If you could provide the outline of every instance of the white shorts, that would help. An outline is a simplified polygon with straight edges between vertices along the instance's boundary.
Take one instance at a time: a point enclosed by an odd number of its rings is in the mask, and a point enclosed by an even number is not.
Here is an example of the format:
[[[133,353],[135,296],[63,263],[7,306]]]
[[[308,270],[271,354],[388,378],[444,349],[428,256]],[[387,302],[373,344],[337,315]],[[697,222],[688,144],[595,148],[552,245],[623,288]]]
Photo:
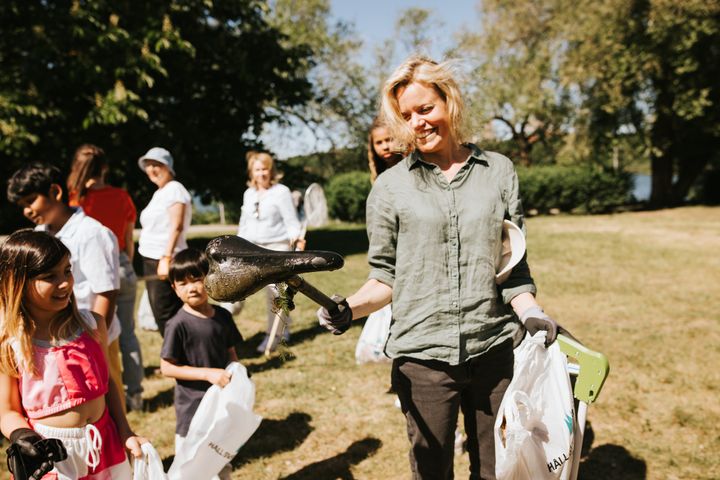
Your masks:
[[[35,422],[31,422],[34,430],[45,438],[56,438],[61,440],[67,451],[68,458],[61,462],[56,463],[52,471],[43,476],[43,480],[102,480],[119,479],[128,480],[132,479],[132,471],[123,446],[120,440],[114,423],[107,410],[97,422],[78,428],[63,428],[51,427]]]

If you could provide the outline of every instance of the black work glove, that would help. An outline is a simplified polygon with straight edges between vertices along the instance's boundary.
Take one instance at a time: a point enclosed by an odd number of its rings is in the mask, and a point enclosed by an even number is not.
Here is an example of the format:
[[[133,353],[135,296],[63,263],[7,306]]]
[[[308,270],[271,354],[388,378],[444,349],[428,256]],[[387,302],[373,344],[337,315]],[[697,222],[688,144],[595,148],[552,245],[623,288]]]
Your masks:
[[[551,318],[538,306],[534,306],[529,308],[522,314],[521,321],[530,335],[532,336],[539,331],[543,330],[547,332],[545,346],[547,347],[553,343],[557,337],[558,327],[557,323]]]
[[[338,304],[338,308],[334,312],[330,313],[326,308],[323,307],[317,310],[317,315],[320,325],[329,330],[336,335],[340,335],[349,329],[353,316],[352,311],[345,298],[338,295],[333,295],[332,300]]]
[[[20,428],[13,431],[10,436],[11,445],[7,450],[7,462],[9,470],[17,480],[37,480],[53,469],[54,463],[67,459],[66,449],[59,439],[45,439],[32,429],[26,428]]]

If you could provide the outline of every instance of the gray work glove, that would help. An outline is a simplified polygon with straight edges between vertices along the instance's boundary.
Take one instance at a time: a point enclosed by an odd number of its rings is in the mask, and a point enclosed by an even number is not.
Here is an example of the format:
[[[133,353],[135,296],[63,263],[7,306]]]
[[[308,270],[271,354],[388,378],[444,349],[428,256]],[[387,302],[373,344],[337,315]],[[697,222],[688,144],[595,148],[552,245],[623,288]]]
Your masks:
[[[340,335],[349,329],[353,315],[352,311],[344,297],[337,295],[333,295],[332,300],[338,304],[337,308],[334,312],[330,313],[326,308],[322,307],[317,311],[317,315],[320,325],[329,330],[336,335]]]
[[[524,311],[520,319],[523,324],[530,335],[532,336],[539,331],[543,330],[547,332],[545,346],[547,347],[555,341],[558,331],[558,326],[556,322],[546,314],[544,312],[539,306],[533,306]]]

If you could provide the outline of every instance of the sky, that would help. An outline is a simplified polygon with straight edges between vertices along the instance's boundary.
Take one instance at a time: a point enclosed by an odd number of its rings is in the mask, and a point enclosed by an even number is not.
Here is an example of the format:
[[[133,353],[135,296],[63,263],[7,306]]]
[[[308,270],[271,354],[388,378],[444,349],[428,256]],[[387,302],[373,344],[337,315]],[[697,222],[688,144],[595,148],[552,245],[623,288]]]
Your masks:
[[[447,47],[442,42],[443,36],[449,40],[453,31],[465,27],[470,27],[472,22],[477,22],[478,16],[476,6],[480,0],[366,0],[362,1],[350,0],[331,0],[332,12],[336,18],[355,23],[356,30],[364,42],[370,46],[369,51],[382,40],[390,36],[400,12],[412,7],[423,8],[429,10],[442,22],[444,35],[439,35],[441,48]],[[439,55],[442,51],[433,51],[433,55]]]
[[[364,44],[362,54],[368,63],[372,62],[374,49],[393,34],[393,28],[401,12],[411,7],[429,9],[441,25],[439,32],[432,32],[430,37],[436,40],[430,53],[433,58],[441,59],[443,51],[450,45],[453,33],[463,27],[470,28],[473,22],[478,22],[477,4],[480,0],[331,0],[332,18],[353,24],[355,31]],[[296,132],[289,136],[287,132],[278,131],[275,127],[268,127],[261,137],[268,147],[280,159],[311,153],[315,148],[322,149],[323,145],[315,145],[314,137],[308,131],[301,135]]]

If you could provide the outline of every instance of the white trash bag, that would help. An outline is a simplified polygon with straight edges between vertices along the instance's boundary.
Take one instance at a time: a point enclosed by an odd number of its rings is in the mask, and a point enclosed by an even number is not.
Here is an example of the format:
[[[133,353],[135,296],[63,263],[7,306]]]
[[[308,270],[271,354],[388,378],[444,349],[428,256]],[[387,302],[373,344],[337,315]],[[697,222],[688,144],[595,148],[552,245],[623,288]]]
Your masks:
[[[544,345],[547,332],[541,331],[531,338],[528,334],[519,347],[515,349],[514,376],[503,398],[495,424],[496,475],[498,480],[510,480],[569,479],[571,474],[575,423],[574,404],[566,358],[556,341],[546,349]]]
[[[230,382],[223,388],[213,384],[205,394],[191,422],[187,435],[175,457],[167,476],[172,480],[201,479],[208,479],[218,474],[227,463],[231,460],[257,429],[262,419],[260,415],[253,413],[255,394],[255,384],[248,378],[246,368],[239,363],[233,362],[225,369],[232,374]]]
[[[167,480],[168,477],[164,471],[162,461],[156,449],[148,442],[141,445],[143,456],[140,458],[135,458],[133,468],[133,480]]]
[[[142,330],[158,331],[158,326],[151,309],[147,290],[144,289],[138,306],[137,315],[138,324]]]
[[[361,364],[371,362],[391,362],[390,358],[385,355],[384,348],[388,336],[392,315],[391,303],[379,310],[370,314],[363,328],[357,344],[355,354],[356,364]]]

